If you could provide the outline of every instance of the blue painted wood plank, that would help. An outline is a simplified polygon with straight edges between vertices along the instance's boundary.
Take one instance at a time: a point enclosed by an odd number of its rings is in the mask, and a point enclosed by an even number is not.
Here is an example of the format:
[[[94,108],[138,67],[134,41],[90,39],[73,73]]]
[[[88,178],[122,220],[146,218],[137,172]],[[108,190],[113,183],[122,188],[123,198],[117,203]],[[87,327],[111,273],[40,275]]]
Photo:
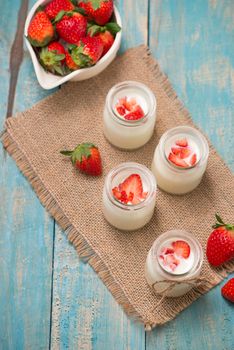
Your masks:
[[[56,225],[55,245],[53,299],[53,303],[52,348],[68,349],[89,349],[102,350],[106,349],[117,350],[127,349],[137,350],[141,350],[145,349],[145,334],[143,326],[135,323],[130,319],[126,315],[89,265],[84,263],[78,259],[77,254],[74,249],[67,241]],[[147,14],[148,6],[147,1],[142,1],[140,6],[134,0],[122,1],[117,2],[123,21],[123,43],[121,47],[121,51],[133,46],[147,42]],[[131,9],[131,11],[126,11],[126,8]],[[134,18],[138,18],[137,23]]]
[[[1,200],[0,215],[1,236],[0,241],[0,277],[1,281],[0,296],[0,348],[5,350],[10,349],[45,349],[49,347],[50,329],[51,287],[53,239],[54,224],[42,206],[26,180],[21,174],[14,162],[3,150],[1,145],[0,150],[0,196]],[[1,107],[0,124],[2,129],[7,109],[7,102],[10,76],[8,66],[11,48],[17,28],[17,13],[20,9],[21,1],[14,1],[14,12],[10,2],[2,2],[0,16],[0,31],[2,59],[0,93],[0,103]],[[13,113],[24,110],[42,98],[45,94],[37,83],[28,54],[26,52],[20,69],[14,104]],[[29,7],[35,2],[30,1]]]
[[[195,2],[184,0],[177,2],[159,0],[150,3],[150,25],[149,32],[151,49],[158,60],[162,68],[167,74],[179,96],[191,113],[193,119],[207,134],[218,151],[232,170],[234,170],[233,136],[234,130],[233,105],[233,79],[234,53],[233,49],[234,31],[234,1],[205,1],[199,0]],[[220,285],[203,297],[202,297],[170,323],[146,335],[146,346],[147,350],[160,349],[213,349],[234,349],[233,330],[234,319],[233,306],[222,298],[220,294]]]

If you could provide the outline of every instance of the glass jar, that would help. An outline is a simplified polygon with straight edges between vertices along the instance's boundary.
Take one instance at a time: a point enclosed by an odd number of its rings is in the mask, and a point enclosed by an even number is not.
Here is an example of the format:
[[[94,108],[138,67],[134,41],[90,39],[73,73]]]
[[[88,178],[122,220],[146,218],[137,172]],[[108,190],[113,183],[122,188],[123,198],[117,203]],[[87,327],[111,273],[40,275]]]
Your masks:
[[[145,268],[145,276],[148,283],[154,290],[158,294],[162,294],[166,293],[166,296],[173,297],[177,297],[183,295],[192,289],[197,283],[201,271],[203,260],[203,250],[198,240],[189,233],[183,230],[172,230],[164,233],[156,239],[147,256]],[[186,242],[190,248],[190,253],[188,258],[178,258],[180,262],[178,266],[174,270],[170,270],[170,268],[164,266],[162,262],[162,251],[164,251],[165,247],[171,247],[171,243],[179,241]]]
[[[118,84],[111,88],[107,95],[104,111],[104,135],[111,144],[119,148],[128,150],[140,148],[150,140],[154,130],[156,119],[156,99],[152,91],[148,87],[141,83],[133,81],[126,81]],[[122,98],[132,99],[136,100],[136,103],[139,104],[143,111],[143,117],[136,119],[124,119],[128,117],[118,114],[116,107]]]
[[[132,162],[127,162],[119,165],[110,171],[106,177],[103,192],[103,214],[107,221],[113,226],[121,230],[133,231],[141,228],[149,222],[153,215],[155,206],[156,196],[156,184],[155,177],[149,169],[143,165]],[[119,201],[113,195],[112,189],[117,186],[132,174],[136,174],[140,175],[142,181],[143,191],[147,194],[144,200],[137,204],[126,204]]]
[[[180,126],[169,130],[163,134],[155,151],[152,164],[152,171],[156,178],[159,188],[171,194],[184,194],[192,191],[198,186],[206,169],[209,152],[209,146],[204,136],[197,130],[191,127],[185,126]],[[188,147],[191,143],[192,148],[187,148],[192,154],[196,154],[196,161],[191,166],[189,163],[187,167],[178,166],[169,160],[169,158],[174,160],[174,158],[170,158],[171,154],[171,150],[174,143],[176,149],[187,149],[186,148],[180,147],[175,144],[178,140],[188,140]],[[173,157],[180,162],[184,162],[184,159],[179,159],[173,153]]]

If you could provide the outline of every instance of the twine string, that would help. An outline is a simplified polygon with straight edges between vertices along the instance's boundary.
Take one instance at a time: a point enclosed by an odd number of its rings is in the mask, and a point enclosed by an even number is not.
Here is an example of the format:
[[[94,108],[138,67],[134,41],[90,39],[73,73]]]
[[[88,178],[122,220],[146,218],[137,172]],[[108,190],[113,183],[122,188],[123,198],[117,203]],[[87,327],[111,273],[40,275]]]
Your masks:
[[[168,297],[167,293],[173,289],[176,285],[186,284],[190,285],[194,287],[196,286],[197,287],[201,285],[202,283],[207,281],[208,280],[204,277],[195,277],[197,278],[192,278],[184,280],[163,280],[154,282],[151,286],[152,289],[154,293],[158,295],[158,294],[162,295],[162,296],[155,306],[152,311],[153,311],[160,305],[161,305],[165,298]],[[155,287],[157,285],[164,283],[168,284],[170,284],[158,293],[156,292]]]

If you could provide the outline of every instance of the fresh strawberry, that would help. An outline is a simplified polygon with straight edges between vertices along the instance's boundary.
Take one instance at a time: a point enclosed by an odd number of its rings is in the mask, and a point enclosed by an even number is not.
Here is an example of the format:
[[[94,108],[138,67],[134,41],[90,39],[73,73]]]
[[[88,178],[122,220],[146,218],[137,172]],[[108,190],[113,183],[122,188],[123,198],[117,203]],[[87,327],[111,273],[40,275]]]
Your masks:
[[[232,278],[222,287],[221,292],[224,298],[225,298],[230,301],[234,303],[234,278]]]
[[[97,24],[102,25],[106,24],[109,20],[110,19],[113,12],[113,0],[84,0],[78,2],[78,6],[84,9],[89,19],[95,21]]]
[[[94,176],[98,176],[101,175],[102,171],[102,167],[101,158],[99,151],[97,147],[91,143],[80,143],[74,150],[70,151],[60,151],[61,154],[71,157],[71,160],[75,167],[86,174]]]
[[[216,214],[216,220],[217,220],[216,224],[212,226],[214,230],[210,235],[208,239],[207,244],[206,252],[207,258],[210,264],[214,266],[218,266],[228,261],[234,257],[234,225],[224,223],[220,216]]]
[[[42,47],[47,45],[52,39],[54,35],[54,28],[47,15],[44,11],[40,10],[35,14],[35,15],[31,21],[28,28],[28,37],[27,37],[31,44],[36,47]]]
[[[63,10],[66,11],[71,11],[75,9],[75,7],[70,0],[53,0],[47,4],[45,8],[45,11],[49,18],[52,20],[57,16],[59,12]]]
[[[174,164],[179,167],[183,167],[184,168],[188,167],[188,165],[185,161],[174,154],[172,153],[170,153],[168,157],[168,160]]]
[[[62,39],[71,44],[78,44],[81,38],[82,38],[86,35],[87,27],[87,19],[81,14],[77,12],[72,12],[74,11],[68,12],[60,11],[56,18],[55,17],[56,29],[58,34]]]
[[[176,141],[176,145],[182,147],[187,147],[188,145],[187,139],[185,138],[183,139],[181,139]]]
[[[94,37],[90,37],[88,36],[81,39],[77,47],[73,48],[71,54],[74,61],[79,67],[88,67],[94,65],[100,58],[102,54],[103,48],[102,42],[98,38]]]
[[[117,23],[113,22],[109,22],[104,26],[95,25],[89,26],[88,33],[90,36],[94,36],[99,38],[102,42],[103,46],[103,51],[102,56],[106,54],[111,47],[114,41],[115,37],[115,36],[121,29],[119,25]]]
[[[172,246],[176,255],[180,257],[182,257],[186,259],[189,257],[190,253],[190,247],[188,243],[182,240],[178,240],[174,242],[173,241]]]
[[[61,75],[65,74],[64,73],[63,69],[63,65],[65,61],[65,50],[63,46],[58,42],[52,42],[46,47],[42,48],[42,49],[39,55],[41,63],[45,68],[47,70],[53,73],[57,73]]]
[[[191,158],[190,163],[191,166],[195,165],[197,161],[197,157],[196,153],[194,153]]]
[[[172,147],[171,149],[172,153],[179,156],[179,158],[184,159],[190,156],[192,152],[189,148],[183,147]]]
[[[67,50],[65,53],[65,58],[66,66],[70,69],[68,70],[74,71],[78,69],[79,69],[79,67],[73,60],[69,52]]]
[[[120,184],[112,189],[112,192],[115,198],[120,201],[124,203],[132,202],[130,203],[132,204],[137,204],[141,202],[141,201],[145,199],[148,193],[144,192],[143,191],[143,187],[141,178],[139,174],[132,174],[127,178]]]

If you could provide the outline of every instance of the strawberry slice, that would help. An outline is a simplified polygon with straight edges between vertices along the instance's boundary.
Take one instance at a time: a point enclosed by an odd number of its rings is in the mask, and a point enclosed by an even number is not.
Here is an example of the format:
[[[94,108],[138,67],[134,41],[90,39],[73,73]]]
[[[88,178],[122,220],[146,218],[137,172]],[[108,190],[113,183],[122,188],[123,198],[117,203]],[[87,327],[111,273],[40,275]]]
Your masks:
[[[127,203],[136,204],[140,203],[140,202],[146,198],[148,194],[147,192],[143,192],[143,188],[142,181],[140,175],[136,174],[131,174],[130,176],[123,181],[123,183],[119,184],[119,186],[113,188],[112,191],[113,195],[117,200],[127,204]]]
[[[179,156],[179,158],[184,159],[190,156],[192,152],[189,148],[183,147],[184,148],[180,147],[172,147],[171,149],[172,153]]]
[[[189,257],[190,253],[190,247],[188,243],[182,240],[178,240],[174,242],[173,241],[172,246],[174,250],[176,255],[182,257],[186,259]]]
[[[169,254],[164,256],[163,264],[168,267],[169,267],[173,272],[178,265],[179,265],[180,261],[177,259],[176,258],[173,254]]]
[[[172,153],[170,153],[168,157],[168,160],[177,166],[185,168],[189,166],[185,161],[174,154]]]
[[[117,106],[116,104],[116,109],[118,113],[122,116],[124,116],[126,112],[124,107],[122,105],[118,104]]]
[[[129,113],[124,116],[125,119],[128,120],[138,120],[144,117],[144,112],[140,106],[138,105],[137,105],[132,112]]]
[[[181,139],[176,141],[176,145],[182,147],[187,147],[188,145],[187,139],[185,138],[183,139]]]
[[[197,161],[197,157],[196,153],[194,153],[191,158],[190,162],[191,166],[195,165]]]

